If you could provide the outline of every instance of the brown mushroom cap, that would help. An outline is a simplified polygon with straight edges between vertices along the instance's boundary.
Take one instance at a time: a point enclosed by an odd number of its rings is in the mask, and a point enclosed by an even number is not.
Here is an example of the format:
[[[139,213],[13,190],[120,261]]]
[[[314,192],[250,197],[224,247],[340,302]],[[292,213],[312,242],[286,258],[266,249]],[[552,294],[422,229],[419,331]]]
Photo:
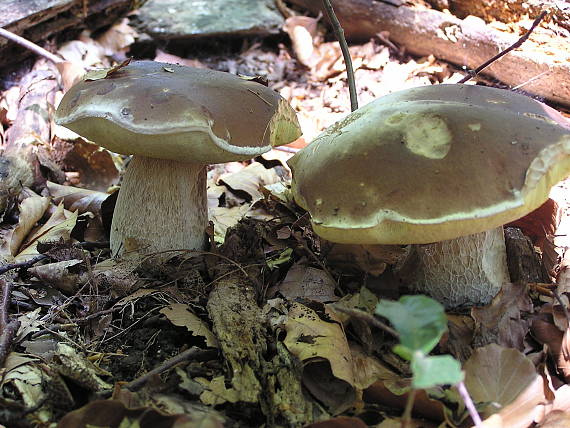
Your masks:
[[[485,87],[456,84],[414,88],[383,97],[357,110],[325,131],[289,161],[294,177],[292,186],[295,200],[311,214],[316,233],[332,242],[371,244],[416,244],[446,240],[491,229],[523,216],[545,201],[552,186],[570,174],[570,125],[558,112],[528,97],[508,91]]]
[[[185,162],[214,163],[246,159],[268,151],[271,147],[289,143],[300,135],[299,125],[294,111],[278,93],[260,84],[223,72],[148,61],[138,61],[122,67],[102,78],[94,80],[87,79],[71,88],[63,98],[56,112],[56,122],[114,152]]]

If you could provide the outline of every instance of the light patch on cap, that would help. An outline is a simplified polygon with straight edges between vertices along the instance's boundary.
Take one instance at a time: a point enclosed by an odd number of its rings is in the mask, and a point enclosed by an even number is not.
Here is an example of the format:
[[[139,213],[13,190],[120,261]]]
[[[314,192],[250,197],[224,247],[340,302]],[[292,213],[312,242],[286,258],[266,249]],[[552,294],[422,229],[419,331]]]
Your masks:
[[[432,159],[443,159],[448,153],[451,147],[452,135],[445,121],[440,116],[428,114],[419,114],[417,115],[411,115],[404,121],[403,140],[408,150],[417,155]]]
[[[481,129],[481,124],[479,123],[471,123],[473,124],[468,124],[469,129],[474,132],[480,131]]]

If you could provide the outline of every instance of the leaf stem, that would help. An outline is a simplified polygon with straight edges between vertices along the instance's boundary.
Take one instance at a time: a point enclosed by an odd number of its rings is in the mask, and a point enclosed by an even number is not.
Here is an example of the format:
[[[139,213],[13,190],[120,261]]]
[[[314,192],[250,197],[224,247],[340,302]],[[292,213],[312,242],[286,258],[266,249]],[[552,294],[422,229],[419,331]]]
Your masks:
[[[404,412],[402,416],[401,423],[401,428],[408,428],[411,426],[412,416],[412,412],[416,394],[417,390],[412,388],[408,394],[408,395]]]
[[[456,386],[461,397],[462,398],[467,409],[476,428],[482,427],[482,421],[468,392],[463,381],[457,384]]]

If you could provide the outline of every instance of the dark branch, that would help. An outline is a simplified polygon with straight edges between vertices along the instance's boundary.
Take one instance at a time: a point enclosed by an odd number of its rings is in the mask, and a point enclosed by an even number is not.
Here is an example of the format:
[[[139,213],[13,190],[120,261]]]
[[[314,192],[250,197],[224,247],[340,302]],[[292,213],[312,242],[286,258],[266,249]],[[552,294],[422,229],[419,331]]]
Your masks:
[[[355,81],[354,71],[347,43],[344,35],[344,31],[341,26],[331,4],[330,0],[323,0],[323,5],[329,21],[330,22],[334,33],[340,45],[346,67],[351,107],[351,111],[358,109],[358,104]]]

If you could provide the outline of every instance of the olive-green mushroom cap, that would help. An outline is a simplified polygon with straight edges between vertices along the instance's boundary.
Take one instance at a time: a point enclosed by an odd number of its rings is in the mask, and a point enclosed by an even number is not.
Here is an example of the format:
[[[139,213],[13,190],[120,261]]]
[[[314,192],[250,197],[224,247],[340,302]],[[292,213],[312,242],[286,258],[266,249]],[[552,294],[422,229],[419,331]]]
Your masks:
[[[148,61],[136,61],[108,73],[102,78],[86,78],[71,88],[62,99],[55,116],[56,122],[114,152],[187,162],[214,163],[247,159],[267,151],[273,147],[291,142],[300,135],[300,128],[294,110],[278,93],[256,82],[223,72]]]
[[[310,213],[316,233],[332,242],[371,244],[418,244],[446,240],[491,229],[521,217],[539,206],[547,199],[551,187],[570,174],[570,126],[567,120],[553,109],[524,95],[488,87],[457,84],[421,87],[406,90],[383,97],[359,109],[326,130],[309,145],[288,161],[293,173],[292,189],[296,201]]]

